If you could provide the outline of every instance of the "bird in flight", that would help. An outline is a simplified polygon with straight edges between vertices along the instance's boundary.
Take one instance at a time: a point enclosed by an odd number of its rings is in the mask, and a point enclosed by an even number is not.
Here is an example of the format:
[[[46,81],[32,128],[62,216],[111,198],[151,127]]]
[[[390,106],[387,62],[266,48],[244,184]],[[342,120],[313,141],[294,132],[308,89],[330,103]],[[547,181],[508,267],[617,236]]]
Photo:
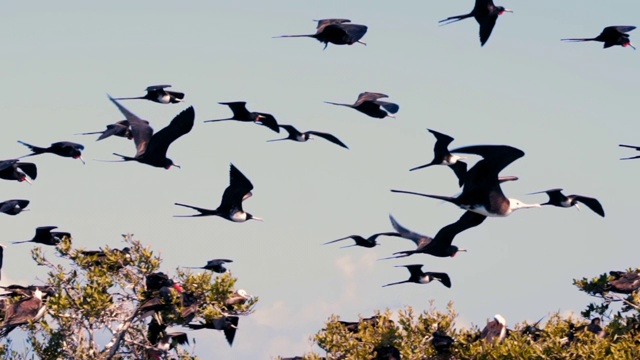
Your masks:
[[[165,104],[174,103],[178,103],[184,101],[185,94],[180,92],[164,90],[172,85],[153,85],[146,88],[147,94],[143,96],[139,97],[126,97],[113,99],[117,100],[144,99],[159,103]]]
[[[341,106],[350,107],[371,117],[378,118],[393,117],[399,110],[399,105],[394,103],[378,100],[389,96],[385,94],[369,92],[364,92],[359,94],[358,98],[354,104],[350,104],[330,102],[324,102],[329,104]]]
[[[474,8],[470,13],[461,15],[452,16],[438,22],[444,25],[450,24],[470,17],[474,17],[480,27],[479,34],[481,46],[484,46],[488,40],[496,23],[498,16],[508,12],[512,13],[513,11],[502,6],[496,6],[493,2],[493,0],[476,0]]]
[[[367,25],[351,24],[351,21],[347,19],[323,19],[316,22],[318,22],[315,34],[297,35],[287,35],[277,36],[274,38],[291,37],[309,37],[314,38],[325,45],[323,50],[326,49],[329,43],[337,45],[351,45],[355,43],[366,44],[360,40],[367,31]]]
[[[284,129],[288,132],[288,136],[286,138],[267,140],[269,142],[287,140],[291,140],[299,142],[305,142],[311,139],[315,136],[319,137],[331,142],[344,148],[349,149],[345,144],[332,134],[321,132],[316,131],[312,131],[300,132],[294,127],[290,125],[278,125],[279,127]]]
[[[607,48],[618,45],[624,47],[629,46],[635,50],[636,48],[632,44],[627,33],[635,29],[635,26],[610,26],[604,28],[602,32],[596,37],[592,38],[578,38],[560,39],[563,41],[578,42],[593,41],[604,42],[603,48]]]

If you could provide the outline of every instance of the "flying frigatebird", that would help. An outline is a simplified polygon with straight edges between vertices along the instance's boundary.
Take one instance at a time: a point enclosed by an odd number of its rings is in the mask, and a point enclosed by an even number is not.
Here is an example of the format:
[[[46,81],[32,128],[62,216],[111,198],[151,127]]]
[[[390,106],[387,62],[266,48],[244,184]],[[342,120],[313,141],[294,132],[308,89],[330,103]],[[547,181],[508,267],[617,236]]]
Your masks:
[[[71,238],[71,234],[67,232],[54,232],[50,231],[58,227],[56,226],[43,226],[41,227],[37,227],[34,237],[30,240],[13,242],[15,244],[29,242],[39,243],[40,244],[54,246],[59,244],[64,237]]]
[[[570,195],[566,196],[562,193],[562,189],[558,188],[538,192],[530,193],[533,194],[546,193],[550,199],[546,202],[539,205],[550,205],[567,208],[574,206],[579,210],[578,202],[582,203],[600,216],[605,217],[605,213],[601,203],[597,199],[579,195]]]
[[[8,215],[16,215],[23,211],[28,211],[24,209],[30,202],[29,200],[19,199],[14,199],[12,200],[8,200],[0,203],[0,213],[4,213]]]
[[[563,41],[579,42],[592,41],[604,42],[603,48],[608,48],[617,45],[624,47],[629,46],[635,50],[636,48],[632,44],[627,33],[635,29],[635,26],[609,26],[604,28],[602,32],[598,36],[594,38],[580,38],[560,39]]]
[[[172,85],[153,85],[146,88],[147,94],[143,96],[139,97],[131,97],[117,98],[113,100],[117,100],[144,99],[159,103],[165,104],[174,103],[178,103],[184,101],[185,94],[180,92],[164,90]]]
[[[284,129],[288,132],[288,136],[286,138],[267,140],[269,142],[287,140],[291,140],[299,142],[305,142],[314,138],[311,136],[317,136],[342,147],[348,149],[347,145],[346,145],[336,137],[334,135],[327,133],[315,131],[311,131],[301,132],[294,127],[290,125],[278,125],[279,127]]]
[[[202,323],[190,323],[185,326],[195,330],[202,329],[212,329],[219,330],[223,331],[226,339],[230,346],[232,346],[239,320],[239,317],[235,316],[224,316],[219,318],[215,318],[206,321]]]
[[[32,163],[20,162],[16,159],[9,160],[4,160],[0,161],[0,178],[7,180],[14,180],[20,182],[26,181],[27,183],[31,184],[33,179],[34,181],[37,176],[37,169],[36,165]]]
[[[493,0],[476,0],[474,8],[470,13],[462,15],[452,16],[438,22],[444,25],[450,24],[473,16],[480,26],[479,34],[481,45],[482,47],[487,42],[495,25],[499,15],[501,15],[506,12],[514,13],[513,11],[502,6],[496,6],[493,2]]]
[[[364,92],[359,94],[358,98],[355,103],[351,104],[329,102],[325,101],[325,103],[341,106],[349,107],[354,109],[371,117],[382,119],[386,117],[396,117],[393,115],[399,111],[399,105],[389,102],[378,100],[381,98],[387,98],[388,95],[380,93]]]
[[[337,45],[351,45],[355,43],[366,45],[367,44],[359,40],[364,36],[368,29],[366,25],[351,24],[351,21],[347,19],[322,19],[317,21],[316,34],[294,35],[287,35],[277,36],[274,38],[291,37],[309,37],[314,38],[320,42],[325,44],[324,49],[326,49],[329,43]]]
[[[280,129],[274,116],[271,114],[259,112],[251,112],[247,110],[245,101],[237,101],[235,102],[220,102],[218,103],[229,107],[233,114],[231,118],[208,120],[203,122],[214,122],[234,120],[244,122],[251,122],[268,127],[268,128],[277,133],[279,133]]]
[[[384,232],[380,233],[377,233],[365,238],[359,235],[352,235],[335,240],[323,243],[323,245],[329,244],[348,239],[353,239],[356,243],[351,245],[340,247],[343,248],[357,246],[368,248],[372,248],[380,244],[375,240],[380,236],[388,236],[401,237],[402,235],[396,232]]]
[[[412,283],[425,284],[429,283],[434,280],[438,280],[445,286],[450,289],[451,283],[449,276],[445,273],[435,272],[423,272],[421,269],[423,265],[417,264],[413,264],[411,265],[399,265],[395,267],[406,267],[410,273],[410,277],[408,280],[386,284],[382,286],[385,287],[405,283]]]
[[[150,127],[148,122],[141,119],[122,106],[114,99],[109,96],[109,99],[114,103],[129,122],[136,147],[136,154],[133,158],[115,153],[113,154],[120,157],[125,161],[135,161],[156,167],[162,167],[168,170],[171,166],[180,167],[170,159],[166,157],[167,150],[172,143],[180,137],[190,132],[194,124],[195,114],[193,107],[190,107],[178,114],[166,127],[154,134],[154,130]]]
[[[47,148],[39,147],[26,143],[22,141],[17,141],[30,149],[32,153],[21,157],[21,158],[47,153],[52,153],[58,155],[62,157],[70,157],[74,159],[79,159],[83,164],[85,163],[81,155],[81,151],[85,148],[83,145],[77,143],[66,141],[64,141],[53,143]]]
[[[129,124],[129,120],[122,120],[112,124],[107,125],[104,131],[91,132],[79,133],[75,135],[89,135],[100,134],[96,141],[102,140],[111,136],[123,137],[132,140],[133,138]]]
[[[640,151],[640,146],[627,145],[623,144],[619,144],[620,147],[623,147],[635,149],[636,151]],[[627,160],[640,158],[640,155],[638,155],[636,156],[628,157],[624,158],[619,159],[621,160]]]
[[[435,165],[445,165],[452,169],[459,181],[459,186],[462,187],[464,183],[464,179],[466,175],[467,168],[467,164],[460,160],[465,158],[452,154],[448,149],[448,145],[455,139],[450,136],[431,129],[426,129],[436,137],[436,142],[434,146],[434,159],[429,163],[409,169],[412,171]]]
[[[215,209],[206,209],[179,203],[175,203],[175,205],[181,206],[193,209],[199,212],[197,215],[176,215],[176,217],[189,217],[212,216],[219,216],[233,222],[244,222],[251,219],[263,221],[262,218],[256,217],[251,214],[244,211],[241,203],[252,195],[251,191],[253,187],[252,183],[232,164],[230,164],[229,181],[229,185],[224,191],[220,205]]]
[[[203,269],[218,273],[224,273],[228,270],[227,269],[224,265],[225,263],[229,263],[233,262],[233,260],[227,259],[213,259],[208,261],[206,265],[201,267],[186,267],[184,268],[197,269]]]
[[[541,207],[541,204],[526,204],[517,199],[507,198],[501,190],[500,183],[506,181],[516,180],[518,177],[498,177],[499,172],[511,163],[524,155],[523,151],[507,145],[476,145],[456,149],[451,152],[458,153],[474,154],[484,157],[479,161],[467,172],[462,193],[456,197],[433,195],[400,190],[391,190],[392,192],[412,194],[447,201],[465,210],[472,211],[485,216],[498,217],[506,217],[516,210],[526,208]]]

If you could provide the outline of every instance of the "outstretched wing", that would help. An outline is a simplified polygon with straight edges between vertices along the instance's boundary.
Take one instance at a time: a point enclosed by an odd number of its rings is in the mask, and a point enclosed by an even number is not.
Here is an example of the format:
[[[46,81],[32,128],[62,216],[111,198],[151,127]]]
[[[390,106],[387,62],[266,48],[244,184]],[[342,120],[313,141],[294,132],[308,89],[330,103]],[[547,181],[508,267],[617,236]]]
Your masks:
[[[389,215],[390,220],[394,229],[400,234],[402,238],[408,239],[414,242],[416,246],[423,247],[432,242],[433,239],[425,235],[413,232],[399,224],[393,217],[392,215]]]
[[[482,46],[487,42],[497,21],[498,15],[495,15],[484,18],[481,22],[479,20],[479,34],[481,45]]]
[[[603,208],[601,204],[597,199],[578,195],[574,195],[575,200],[584,204],[597,214],[603,217],[605,217],[605,213]]]
[[[354,104],[354,106],[357,106],[367,101],[374,101],[381,98],[386,98],[389,96],[387,95],[382,93],[365,92],[361,93],[360,93],[357,100]]]
[[[129,124],[136,148],[136,157],[137,157],[145,153],[152,138],[153,130],[147,121],[143,120],[131,112],[110,96],[108,97],[117,107],[125,117]]]
[[[191,106],[177,115],[170,123],[170,124],[152,136],[147,147],[148,152],[156,154],[161,154],[166,156],[166,153],[171,143],[180,137],[190,132],[194,124],[195,118],[195,112],[193,107]]]
[[[322,19],[318,20],[314,20],[318,22],[316,29],[318,29],[324,26],[330,25],[333,24],[337,24],[348,23],[352,21],[348,19]]]
[[[242,101],[240,102],[219,102],[219,104],[225,105],[229,106],[229,107],[233,113],[233,118],[240,119],[250,118],[250,113],[246,108],[246,102]]]
[[[336,137],[333,135],[328,133],[313,131],[309,131],[306,133],[310,134],[323,138],[326,140],[331,142],[344,148],[348,149],[348,146],[346,145]]]
[[[486,216],[470,211],[466,211],[457,221],[444,227],[438,231],[431,244],[433,246],[450,246],[456,235],[470,228],[480,225],[486,218]]]

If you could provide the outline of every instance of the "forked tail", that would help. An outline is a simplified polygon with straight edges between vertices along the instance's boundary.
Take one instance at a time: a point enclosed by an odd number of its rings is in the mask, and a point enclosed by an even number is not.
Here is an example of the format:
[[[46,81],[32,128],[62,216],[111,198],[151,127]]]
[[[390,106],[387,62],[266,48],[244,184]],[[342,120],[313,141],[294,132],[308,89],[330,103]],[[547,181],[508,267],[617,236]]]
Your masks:
[[[565,39],[561,39],[561,41],[579,42],[590,41],[594,41],[597,39],[593,38],[569,38]]]
[[[438,22],[442,24],[439,26],[442,26],[456,22],[463,20],[467,18],[472,17],[472,14],[468,13],[470,14],[458,15],[449,17]]]
[[[20,157],[21,158],[41,154],[46,152],[46,149],[44,148],[38,147],[18,140],[18,144],[19,143],[29,148],[33,153]]]

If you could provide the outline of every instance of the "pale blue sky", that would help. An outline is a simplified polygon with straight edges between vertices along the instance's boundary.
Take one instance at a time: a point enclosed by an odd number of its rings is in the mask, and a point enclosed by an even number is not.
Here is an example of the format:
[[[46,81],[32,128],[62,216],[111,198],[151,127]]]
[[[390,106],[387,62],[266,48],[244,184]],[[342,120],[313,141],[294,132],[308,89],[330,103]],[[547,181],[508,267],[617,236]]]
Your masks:
[[[617,160],[634,152],[617,147],[617,143],[640,143],[636,90],[640,74],[637,51],[619,47],[603,50],[601,43],[562,43],[564,37],[593,37],[608,25],[636,25],[640,4],[631,0],[607,4],[591,0],[498,2],[515,13],[501,16],[488,43],[481,49],[474,19],[439,27],[438,20],[472,10],[473,1],[378,3],[363,0],[314,2],[249,0],[232,2],[114,1],[90,4],[82,1],[6,3],[0,16],[0,68],[1,160],[27,154],[19,139],[39,146],[66,139],[84,144],[87,164],[46,154],[32,158],[40,173],[33,185],[1,181],[0,199],[29,198],[31,211],[15,217],[1,216],[3,243],[32,238],[35,226],[54,225],[72,233],[75,245],[91,249],[106,245],[120,247],[120,234],[130,232],[164,256],[163,271],[173,274],[177,266],[198,266],[213,258],[227,258],[240,287],[261,298],[253,315],[243,318],[232,349],[219,332],[189,332],[198,339],[196,353],[209,359],[265,359],[278,355],[290,356],[317,349],[307,340],[333,312],[350,321],[375,310],[410,305],[423,311],[431,298],[440,310],[452,299],[463,324],[481,324],[498,312],[511,324],[524,320],[536,320],[551,311],[580,311],[591,300],[571,285],[572,279],[637,266],[636,218],[639,195],[635,193],[639,162]],[[410,173],[408,169],[431,160],[434,140],[426,127],[454,136],[453,147],[477,144],[509,144],[527,153],[503,172],[521,179],[503,186],[506,195],[527,202],[543,202],[546,196],[525,194],[556,187],[600,199],[608,216],[604,219],[587,210],[551,208],[522,210],[505,219],[492,219],[458,236],[454,243],[470,251],[450,260],[417,255],[403,260],[376,260],[413,247],[411,241],[385,237],[374,250],[319,244],[348,235],[390,231],[389,212],[411,230],[430,235],[459,218],[461,209],[433,200],[388,192],[392,188],[447,195],[459,192],[452,172],[442,166]],[[123,117],[105,96],[138,96],[149,85],[166,83],[187,94],[185,104],[162,105],[141,100],[122,103],[158,130],[188,105],[195,107],[196,121],[193,131],[172,144],[168,156],[183,168],[165,170],[134,163],[101,163],[92,159],[113,160],[112,152],[134,155],[133,143],[119,138],[96,142],[93,136],[74,136],[79,132],[99,130]],[[171,217],[191,213],[172,204],[176,202],[216,208],[227,181],[231,161],[254,183],[253,197],[245,202],[245,209],[267,221],[235,224],[216,217],[189,219]],[[348,151],[323,140],[304,143],[265,141],[280,136],[265,128],[236,122],[203,124],[203,120],[227,117],[231,114],[219,101],[247,101],[249,110],[273,113],[279,121],[299,129],[332,132],[350,147]],[[324,47],[314,39],[272,39],[277,35],[314,33],[314,19],[341,17],[369,26],[363,45]],[[373,119],[350,109],[328,105],[322,101],[353,102],[361,91],[384,92],[401,107],[396,119]],[[30,261],[28,244],[7,247],[1,283],[30,283],[47,275]],[[423,263],[425,270],[448,272],[454,287],[409,284],[382,289],[383,284],[404,279],[407,273],[393,265]]]

